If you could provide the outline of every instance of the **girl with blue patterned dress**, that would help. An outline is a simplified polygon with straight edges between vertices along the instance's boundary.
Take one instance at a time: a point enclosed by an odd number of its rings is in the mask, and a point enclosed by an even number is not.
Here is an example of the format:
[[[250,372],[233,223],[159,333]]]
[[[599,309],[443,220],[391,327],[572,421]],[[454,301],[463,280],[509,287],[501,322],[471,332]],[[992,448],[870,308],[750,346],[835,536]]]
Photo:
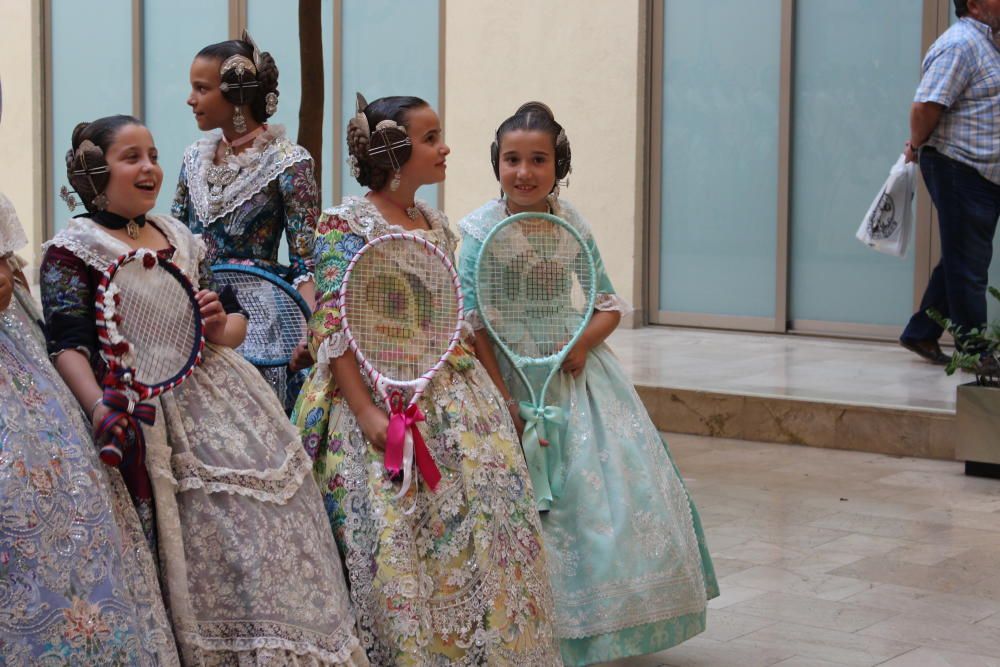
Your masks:
[[[442,477],[433,491],[421,476],[399,500],[400,483],[387,474],[382,458],[389,416],[361,374],[342,327],[338,302],[342,278],[349,261],[368,241],[395,231],[416,234],[452,254],[457,242],[443,213],[414,198],[418,186],[443,181],[448,148],[442,139],[439,117],[422,99],[411,97],[386,97],[368,104],[362,101],[348,128],[348,144],[358,182],[372,189],[363,197],[346,197],[341,204],[324,212],[318,222],[316,248],[317,280],[323,297],[310,325],[319,346],[317,361],[292,415],[315,462],[314,469],[347,571],[352,600],[358,615],[359,634],[372,664],[383,666],[443,667],[447,665],[550,666],[561,664],[551,628],[552,601],[530,481],[513,426],[488,375],[466,347],[461,346],[435,376],[417,404],[426,419],[418,425]],[[379,133],[395,154],[387,165],[368,152],[369,140]]]
[[[170,214],[184,223],[205,242],[210,263],[232,263],[252,265],[268,271],[292,284],[311,308],[315,304],[312,246],[319,200],[310,153],[287,138],[283,126],[264,123],[277,109],[278,70],[270,53],[260,52],[245,33],[243,38],[205,46],[194,59],[190,74],[192,90],[188,100],[200,130],[210,132],[186,149]],[[290,413],[305,375],[299,371],[313,363],[303,342],[288,367],[258,367]],[[277,260],[283,231],[287,240],[290,266],[282,266]]]
[[[178,655],[160,592],[155,561],[146,544],[141,525],[119,472],[100,464],[90,431],[79,406],[48,359],[38,308],[25,286],[16,279],[21,263],[12,253],[27,243],[10,201],[0,193],[0,664],[15,667],[43,664],[78,664],[179,665]]]
[[[550,212],[579,230],[597,262],[598,296],[594,315],[547,391],[546,404],[560,407],[568,419],[558,427],[561,452],[545,451],[553,496],[538,499],[555,605],[555,628],[565,665],[584,665],[659,651],[678,644],[704,630],[707,599],[718,595],[718,588],[698,515],[665,445],[612,351],[604,341],[630,307],[615,291],[601,261],[591,230],[579,212],[558,194],[557,182],[570,172],[569,140],[547,106],[538,102],[525,104],[499,127],[492,149],[493,166],[504,196],[488,202],[459,222],[462,235],[460,266],[468,318],[477,330],[475,351],[506,398],[514,420],[522,426],[516,407],[528,395],[505,359],[495,351],[477,311],[474,287],[478,253],[489,231],[509,215],[525,211]]]

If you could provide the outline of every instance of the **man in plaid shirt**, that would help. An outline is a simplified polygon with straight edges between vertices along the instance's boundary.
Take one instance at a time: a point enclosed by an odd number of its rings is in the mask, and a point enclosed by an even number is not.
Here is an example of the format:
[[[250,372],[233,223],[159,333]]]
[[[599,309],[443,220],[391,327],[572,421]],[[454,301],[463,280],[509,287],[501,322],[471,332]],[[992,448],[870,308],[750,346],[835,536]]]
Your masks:
[[[924,58],[921,79],[910,114],[910,140],[905,143],[906,161],[917,160],[938,214],[942,258],[933,272],[917,313],[912,316],[899,341],[902,345],[930,361],[945,364],[949,359],[937,343],[943,330],[925,314],[932,307],[966,330],[986,325],[986,290],[994,236],[1000,211],[1000,50],[996,41],[1000,26],[1000,0],[953,0],[959,20],[936,40]]]

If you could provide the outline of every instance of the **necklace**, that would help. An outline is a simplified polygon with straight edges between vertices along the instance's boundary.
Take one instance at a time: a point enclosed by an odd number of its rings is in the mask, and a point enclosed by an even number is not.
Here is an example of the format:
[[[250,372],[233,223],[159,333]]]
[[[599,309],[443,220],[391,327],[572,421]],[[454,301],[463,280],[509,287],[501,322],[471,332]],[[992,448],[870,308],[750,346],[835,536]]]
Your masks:
[[[415,221],[419,219],[421,215],[420,209],[415,204],[411,206],[405,206],[394,201],[388,197],[384,196],[381,198],[400,209],[403,210],[409,219]]]
[[[235,181],[241,169],[239,165],[232,166],[231,160],[234,156],[233,149],[246,144],[252,141],[266,130],[265,124],[244,136],[232,142],[227,141],[223,135],[221,139],[224,149],[221,164],[210,164],[206,170],[205,177],[209,186],[208,201],[210,211],[215,214],[221,210],[225,188]]]
[[[110,229],[116,230],[124,228],[129,237],[134,240],[138,238],[141,228],[145,225],[146,221],[144,215],[140,215],[133,219],[128,219],[117,214],[106,211],[99,211],[91,215],[91,218],[99,224]]]

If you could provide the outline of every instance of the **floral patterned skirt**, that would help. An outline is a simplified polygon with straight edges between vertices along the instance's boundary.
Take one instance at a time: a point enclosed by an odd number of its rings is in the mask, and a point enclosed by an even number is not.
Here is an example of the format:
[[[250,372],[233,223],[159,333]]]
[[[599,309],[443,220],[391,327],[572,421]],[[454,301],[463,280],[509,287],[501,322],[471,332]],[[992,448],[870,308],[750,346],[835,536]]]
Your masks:
[[[159,397],[155,427],[147,428],[147,463],[155,499],[160,558],[168,604],[184,662],[201,665],[368,665],[356,634],[340,563],[318,491],[310,474],[311,463],[275,395],[254,367],[231,349],[207,345],[203,364],[181,385]]]
[[[47,358],[30,295],[17,289],[17,298],[0,316],[0,665],[179,665],[176,647],[160,593],[156,567],[121,476],[99,462],[89,427],[72,395]]]
[[[481,366],[467,357],[462,371],[446,363],[419,403],[427,418],[420,428],[443,477],[434,492],[420,478],[401,499],[393,500],[401,485],[386,475],[381,454],[368,444],[345,400],[336,391],[332,381],[313,373],[307,382],[293,416],[316,463],[314,469],[349,577],[351,594],[359,619],[359,633],[373,665],[521,665],[544,666],[562,664],[552,632],[552,599],[544,561],[540,524],[518,439],[500,396]]]

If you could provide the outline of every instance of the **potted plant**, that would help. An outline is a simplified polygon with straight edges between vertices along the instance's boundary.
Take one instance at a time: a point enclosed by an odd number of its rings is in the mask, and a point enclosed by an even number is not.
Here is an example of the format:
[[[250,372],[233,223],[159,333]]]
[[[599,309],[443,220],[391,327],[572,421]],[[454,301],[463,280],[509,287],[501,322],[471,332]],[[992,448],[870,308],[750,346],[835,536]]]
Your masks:
[[[932,309],[928,314],[963,344],[954,352],[945,372],[950,375],[960,368],[975,375],[975,381],[958,386],[956,408],[959,440],[956,446],[956,459],[966,461],[965,474],[1000,478],[1000,320],[996,320],[980,329],[965,330]],[[989,294],[1000,302],[1000,289],[989,287]]]

